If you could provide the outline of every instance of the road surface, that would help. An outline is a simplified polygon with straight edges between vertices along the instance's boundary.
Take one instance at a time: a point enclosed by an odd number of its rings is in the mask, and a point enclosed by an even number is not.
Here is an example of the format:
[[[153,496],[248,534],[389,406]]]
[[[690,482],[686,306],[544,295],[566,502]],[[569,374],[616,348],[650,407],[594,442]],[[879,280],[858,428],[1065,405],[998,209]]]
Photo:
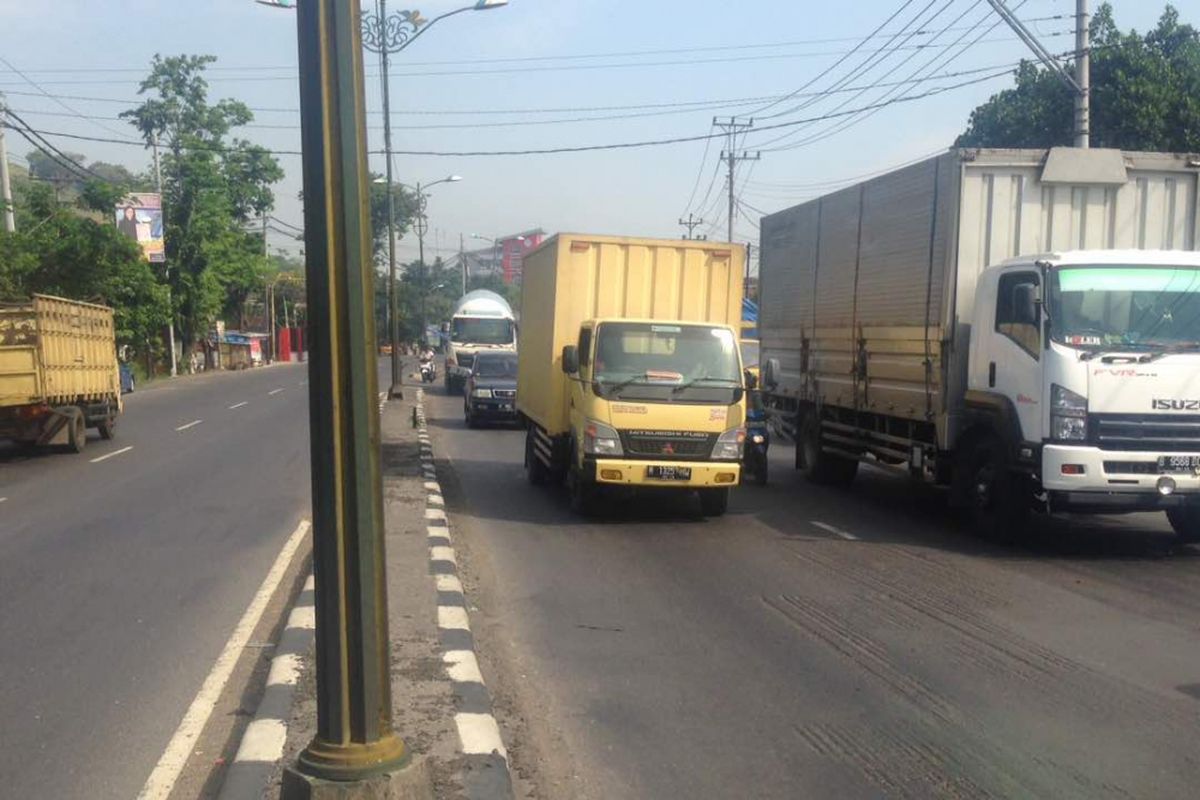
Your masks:
[[[247,372],[199,376],[129,394],[114,441],[101,442],[93,430],[84,453],[21,456],[8,448],[0,449],[0,706],[5,717],[0,729],[0,796],[18,798],[131,798],[137,795],[289,534],[308,513],[309,491],[306,365],[281,365]]]
[[[521,465],[523,433],[515,430],[467,430],[461,422],[461,401],[437,390],[426,401],[485,675],[493,692],[520,788],[542,798],[808,798],[945,797],[1165,798],[1194,796],[1200,773],[1196,736],[1200,723],[1200,548],[1176,549],[1163,518],[1147,515],[1079,521],[1039,520],[1015,546],[987,543],[958,528],[939,494],[867,468],[851,491],[813,487],[794,475],[791,447],[774,448],[770,486],[738,489],[727,517],[701,521],[690,504],[662,497],[632,505],[613,501],[605,518],[586,522],[570,515],[564,495],[527,485]]]

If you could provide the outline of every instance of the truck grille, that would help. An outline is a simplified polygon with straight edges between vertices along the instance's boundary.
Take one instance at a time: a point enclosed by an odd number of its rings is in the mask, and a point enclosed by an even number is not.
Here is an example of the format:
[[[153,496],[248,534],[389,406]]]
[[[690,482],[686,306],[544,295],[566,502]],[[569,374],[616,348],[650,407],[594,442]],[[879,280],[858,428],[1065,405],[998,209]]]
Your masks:
[[[1118,451],[1194,452],[1200,450],[1200,415],[1090,414],[1089,419],[1089,431],[1092,442],[1104,449]]]
[[[621,431],[620,435],[623,449],[627,455],[678,460],[701,460],[709,458],[716,440],[716,434],[669,431]]]
[[[493,396],[498,399],[511,399],[516,397],[516,389],[493,389]]]

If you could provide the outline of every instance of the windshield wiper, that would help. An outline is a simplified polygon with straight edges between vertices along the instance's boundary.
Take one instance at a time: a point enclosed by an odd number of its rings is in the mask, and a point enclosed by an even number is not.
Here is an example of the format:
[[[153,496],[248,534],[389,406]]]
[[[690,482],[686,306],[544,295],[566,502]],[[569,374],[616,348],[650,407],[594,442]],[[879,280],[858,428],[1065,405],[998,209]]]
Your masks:
[[[734,378],[725,378],[705,376],[701,376],[687,381],[672,388],[672,395],[677,394],[701,382],[710,381],[716,382],[731,383],[740,385],[741,381]]]
[[[625,388],[639,381],[648,380],[650,375],[644,370],[643,372],[609,386],[605,387],[606,391],[613,395]],[[595,381],[602,386],[605,386],[603,379]]]

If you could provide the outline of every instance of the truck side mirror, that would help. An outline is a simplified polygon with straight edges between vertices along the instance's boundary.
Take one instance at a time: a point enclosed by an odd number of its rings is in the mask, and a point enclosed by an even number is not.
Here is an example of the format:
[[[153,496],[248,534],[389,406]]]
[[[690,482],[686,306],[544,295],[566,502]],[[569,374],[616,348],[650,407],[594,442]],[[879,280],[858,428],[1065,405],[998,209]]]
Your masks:
[[[579,360],[577,347],[574,345],[567,345],[563,347],[561,364],[563,372],[569,375],[573,375],[579,373]]]
[[[744,384],[746,389],[753,390],[757,388],[757,378],[751,370],[747,368],[744,371]]]
[[[1013,311],[1016,323],[1036,325],[1038,320],[1037,303],[1037,288],[1034,284],[1024,283],[1013,287]]]
[[[778,359],[774,358],[770,358],[763,363],[761,371],[763,387],[773,390],[778,386],[780,370],[780,365]]]

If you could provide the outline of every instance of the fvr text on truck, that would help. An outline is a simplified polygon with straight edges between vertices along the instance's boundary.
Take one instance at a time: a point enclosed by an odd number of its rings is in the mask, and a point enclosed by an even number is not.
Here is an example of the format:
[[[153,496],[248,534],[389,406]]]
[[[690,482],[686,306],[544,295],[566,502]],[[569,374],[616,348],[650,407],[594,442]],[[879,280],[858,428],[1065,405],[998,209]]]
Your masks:
[[[1013,528],[1027,510],[1097,512],[1163,509],[1181,540],[1200,539],[1200,292],[1200,258],[1194,252],[1197,230],[1197,164],[1183,155],[1067,149],[1049,150],[956,150],[762,219],[761,333],[766,404],[778,425],[797,438],[797,466],[816,482],[849,483],[861,461],[889,465],[952,489],[952,497],[970,508],[978,525],[997,532]]]
[[[517,410],[527,423],[525,462],[531,483],[566,480],[574,510],[589,514],[600,491],[654,488],[698,493],[703,514],[714,516],[726,512],[730,488],[738,483],[745,428],[745,395],[736,331],[741,315],[743,248],[719,243],[558,234],[525,258],[519,352]]]

